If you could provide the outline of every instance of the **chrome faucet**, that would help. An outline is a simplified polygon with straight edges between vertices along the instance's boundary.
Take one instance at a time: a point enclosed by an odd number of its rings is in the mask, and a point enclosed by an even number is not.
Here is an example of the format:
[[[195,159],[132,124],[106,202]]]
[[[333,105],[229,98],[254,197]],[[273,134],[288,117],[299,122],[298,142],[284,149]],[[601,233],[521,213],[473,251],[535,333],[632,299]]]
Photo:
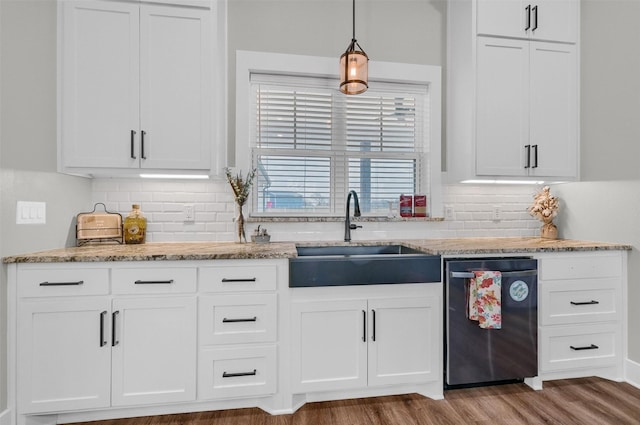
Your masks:
[[[350,223],[350,203],[351,197],[353,194],[354,204],[354,217],[360,217],[361,215],[358,197],[356,192],[354,190],[350,190],[347,196],[346,203],[345,228],[344,242],[351,242],[351,230],[354,230],[358,228],[362,228],[362,226],[353,224]]]

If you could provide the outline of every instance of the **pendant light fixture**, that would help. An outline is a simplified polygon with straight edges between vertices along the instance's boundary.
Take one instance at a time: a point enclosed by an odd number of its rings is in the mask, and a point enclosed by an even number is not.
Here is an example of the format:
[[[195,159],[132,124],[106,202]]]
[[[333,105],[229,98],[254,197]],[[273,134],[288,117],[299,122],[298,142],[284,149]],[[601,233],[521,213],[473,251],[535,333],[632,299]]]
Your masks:
[[[346,51],[342,55],[340,59],[340,91],[348,95],[355,94],[359,94],[365,92],[368,88],[368,58],[366,54],[355,38],[355,0],[352,0],[353,8],[353,33],[351,42]]]

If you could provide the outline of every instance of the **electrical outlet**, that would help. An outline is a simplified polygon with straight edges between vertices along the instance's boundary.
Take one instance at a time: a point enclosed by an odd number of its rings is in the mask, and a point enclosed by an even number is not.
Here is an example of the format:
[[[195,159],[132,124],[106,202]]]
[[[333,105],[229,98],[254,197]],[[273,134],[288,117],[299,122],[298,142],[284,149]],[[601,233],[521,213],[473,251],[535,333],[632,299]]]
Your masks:
[[[194,222],[195,220],[195,212],[194,205],[184,205],[183,212],[183,221],[186,222]]]
[[[445,208],[445,218],[450,220],[454,219],[454,211],[453,206],[449,205],[446,205]]]
[[[501,210],[500,206],[495,206],[493,207],[492,216],[492,220],[495,221],[500,221],[501,219]]]

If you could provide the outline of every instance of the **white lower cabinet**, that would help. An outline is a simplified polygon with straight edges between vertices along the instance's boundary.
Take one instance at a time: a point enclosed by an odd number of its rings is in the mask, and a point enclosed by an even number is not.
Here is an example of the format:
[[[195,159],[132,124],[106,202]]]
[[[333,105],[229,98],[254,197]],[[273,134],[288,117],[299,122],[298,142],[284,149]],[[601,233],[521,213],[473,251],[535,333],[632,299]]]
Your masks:
[[[199,375],[198,384],[198,394],[201,399],[211,399],[258,396],[275,393],[277,380],[276,371],[276,348],[274,344],[264,346],[242,347],[230,347],[224,348],[208,347],[201,349],[198,364]]]
[[[80,409],[102,408],[110,406],[111,372],[110,316],[110,301],[108,297],[90,297],[92,298],[58,299],[48,300],[38,299],[21,302],[18,309],[18,321],[20,328],[18,335],[18,372],[19,410],[24,413],[33,413]]]
[[[215,261],[213,266],[199,267],[199,286],[198,395],[198,400],[215,400],[246,397],[264,397],[277,393],[277,376],[278,297],[276,290],[278,286],[279,265],[271,261],[249,260]]]
[[[293,391],[300,393],[314,391],[324,391],[367,387],[367,331],[366,327],[367,307],[367,300],[333,300],[329,301],[307,301],[292,304]]]
[[[622,379],[624,354],[623,344],[624,312],[624,296],[626,285],[626,253],[622,251],[604,251],[606,252],[558,253],[539,256],[539,366],[542,380],[595,375],[611,379]]]
[[[17,343],[17,396],[19,412],[24,414],[45,413],[125,406],[191,401],[196,399],[196,357],[197,315],[195,294],[179,293],[182,289],[173,287],[178,281],[173,277],[186,273],[195,277],[195,269],[171,268],[163,269],[162,279],[147,280],[148,272],[158,274],[153,268],[140,270],[129,280],[118,280],[123,293],[136,292],[137,296],[82,296],[86,293],[108,292],[108,267],[93,269],[80,267],[73,273],[62,267],[51,266],[47,269],[36,266],[18,273],[19,297],[17,305],[18,322]],[[171,296],[156,295],[167,290],[172,291]],[[112,277],[119,274],[111,268]]]
[[[113,303],[113,323],[114,329],[112,343],[112,405],[117,406],[175,402],[196,400],[196,298],[192,296],[176,296],[168,298],[136,299],[138,298],[115,299]]]
[[[386,385],[424,383],[441,379],[441,298],[437,296],[422,296],[412,298],[332,299],[317,301],[299,301],[292,304],[292,319],[293,393],[300,393],[354,389]]]

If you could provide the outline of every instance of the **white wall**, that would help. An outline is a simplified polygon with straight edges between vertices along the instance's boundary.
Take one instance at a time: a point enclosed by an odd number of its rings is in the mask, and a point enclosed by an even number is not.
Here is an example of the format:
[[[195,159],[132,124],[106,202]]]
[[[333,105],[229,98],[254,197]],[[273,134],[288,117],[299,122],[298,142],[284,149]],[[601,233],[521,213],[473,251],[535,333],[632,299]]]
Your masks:
[[[640,14],[640,2],[632,0],[582,0],[581,91],[582,102],[581,119],[581,169],[584,182],[555,186],[552,190],[561,198],[562,208],[558,223],[561,237],[611,241],[634,245],[629,257],[629,292],[627,301],[629,306],[629,359],[640,362],[640,311],[637,307],[640,302],[640,283],[636,277],[640,275],[640,188],[640,167],[638,163],[640,156],[640,61],[637,44],[640,39],[640,28],[635,20]]]

